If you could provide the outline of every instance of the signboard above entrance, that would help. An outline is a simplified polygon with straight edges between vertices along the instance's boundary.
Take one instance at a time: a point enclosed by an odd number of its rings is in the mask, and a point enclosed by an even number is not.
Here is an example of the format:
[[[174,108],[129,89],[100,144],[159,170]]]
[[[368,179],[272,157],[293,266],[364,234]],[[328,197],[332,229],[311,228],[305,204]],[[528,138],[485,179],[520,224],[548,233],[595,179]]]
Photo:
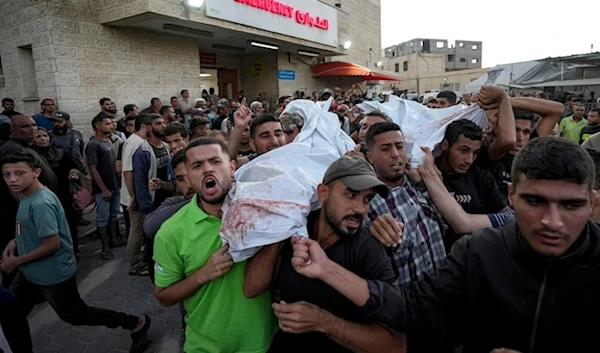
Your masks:
[[[205,5],[207,16],[294,37],[334,47],[338,47],[338,15],[336,9],[317,0],[206,0]]]

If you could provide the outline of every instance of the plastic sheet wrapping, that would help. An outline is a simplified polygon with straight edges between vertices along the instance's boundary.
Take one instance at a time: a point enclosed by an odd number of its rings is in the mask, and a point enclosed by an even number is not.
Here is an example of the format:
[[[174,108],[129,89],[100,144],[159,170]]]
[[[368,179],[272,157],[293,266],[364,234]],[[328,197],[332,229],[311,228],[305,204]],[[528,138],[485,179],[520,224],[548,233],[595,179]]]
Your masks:
[[[334,114],[327,112],[332,100],[327,102],[295,101],[290,103],[284,112],[292,112],[300,114],[304,119],[304,127],[293,143],[281,147],[258,157],[240,168],[235,174],[236,184],[228,194],[223,206],[223,221],[220,233],[223,242],[229,244],[229,251],[235,262],[243,261],[253,256],[262,246],[275,243],[294,236],[307,237],[306,219],[310,211],[321,207],[316,192],[317,185],[322,181],[325,171],[331,163],[355,147],[354,143],[340,128],[338,117]]]
[[[365,112],[365,115],[377,109],[387,114],[394,122],[400,126],[404,137],[406,151],[408,156],[411,157],[411,167],[417,167],[423,164],[424,152],[420,149],[421,146],[428,147],[433,151],[435,148],[443,139],[447,126],[454,121],[461,119],[466,119],[472,121],[484,130],[487,129],[487,119],[484,112],[479,106],[475,105],[467,106],[462,104],[441,109],[431,109],[416,102],[401,99],[395,96],[391,96],[389,102],[383,103],[371,101],[361,103],[357,106]]]

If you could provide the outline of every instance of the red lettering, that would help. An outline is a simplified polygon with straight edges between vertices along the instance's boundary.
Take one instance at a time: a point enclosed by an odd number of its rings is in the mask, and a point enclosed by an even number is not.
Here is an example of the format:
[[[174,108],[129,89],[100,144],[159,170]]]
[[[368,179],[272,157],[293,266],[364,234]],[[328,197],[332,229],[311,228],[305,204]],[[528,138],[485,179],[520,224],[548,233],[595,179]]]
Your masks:
[[[258,8],[263,9],[261,10],[265,10],[265,0],[258,0]]]
[[[264,11],[289,18],[295,18],[297,23],[308,26],[325,30],[329,30],[329,20],[319,17],[312,17],[310,13],[297,10],[292,6],[283,3],[276,0],[234,0],[235,2],[263,10]]]
[[[272,6],[271,11],[272,13],[277,14],[277,9],[279,5],[279,2],[275,1],[274,0]]]
[[[272,7],[272,0],[266,0],[265,6],[265,10],[268,12],[270,12]]]
[[[305,18],[303,13],[299,10],[297,10],[296,13],[296,19],[297,23],[302,24],[304,24]]]

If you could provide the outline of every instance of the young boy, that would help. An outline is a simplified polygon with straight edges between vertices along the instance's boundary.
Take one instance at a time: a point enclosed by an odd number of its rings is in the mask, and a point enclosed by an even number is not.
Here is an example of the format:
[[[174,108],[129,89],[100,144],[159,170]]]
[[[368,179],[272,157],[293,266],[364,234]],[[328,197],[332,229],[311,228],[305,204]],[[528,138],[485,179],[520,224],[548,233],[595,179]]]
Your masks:
[[[111,328],[121,327],[131,331],[133,342],[130,352],[141,353],[147,344],[150,319],[146,314],[138,317],[104,309],[89,307],[83,302],[78,291],[75,276],[77,268],[69,230],[64,211],[56,195],[38,181],[41,171],[38,162],[29,152],[17,152],[4,156],[0,161],[3,177],[10,190],[21,197],[17,214],[16,231],[16,238],[9,243],[3,252],[0,267],[4,272],[9,273],[20,269],[11,287],[26,314],[29,314],[40,297],[46,299],[62,320],[73,325],[104,326]]]

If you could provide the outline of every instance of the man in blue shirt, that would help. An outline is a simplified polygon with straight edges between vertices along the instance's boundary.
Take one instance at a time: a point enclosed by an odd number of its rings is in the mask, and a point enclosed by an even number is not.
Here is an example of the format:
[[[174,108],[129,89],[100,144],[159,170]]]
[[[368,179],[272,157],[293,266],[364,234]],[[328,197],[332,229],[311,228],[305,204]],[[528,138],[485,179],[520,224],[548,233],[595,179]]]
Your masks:
[[[54,118],[56,111],[55,101],[51,98],[45,98],[41,103],[42,112],[38,114],[33,116],[33,120],[34,119],[38,127],[42,127],[49,131],[53,131],[54,122]]]
[[[133,342],[130,352],[141,353],[147,344],[150,319],[147,315],[136,316],[88,306],[83,302],[78,291],[75,276],[77,268],[69,230],[64,211],[56,195],[37,180],[41,170],[38,162],[31,153],[23,152],[16,152],[3,156],[0,160],[3,177],[11,192],[20,196],[21,200],[18,208],[16,226],[16,238],[9,243],[2,254],[0,268],[7,273],[20,269],[11,287],[25,313],[28,314],[41,296],[48,302],[62,320],[73,325],[104,326],[111,328],[121,327],[130,330]]]

